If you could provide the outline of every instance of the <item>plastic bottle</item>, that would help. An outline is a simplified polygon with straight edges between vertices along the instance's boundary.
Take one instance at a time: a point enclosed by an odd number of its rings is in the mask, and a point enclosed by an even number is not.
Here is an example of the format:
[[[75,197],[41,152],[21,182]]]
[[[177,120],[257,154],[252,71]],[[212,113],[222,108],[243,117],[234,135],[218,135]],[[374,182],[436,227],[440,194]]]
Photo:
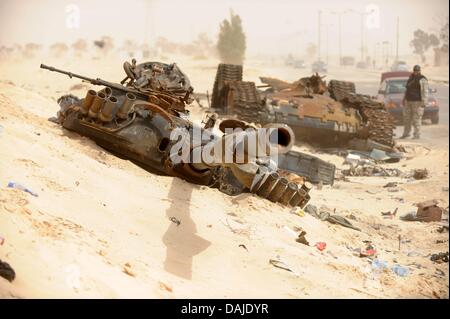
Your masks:
[[[12,188],[19,189],[28,193],[32,195],[33,196],[38,197],[38,194],[37,194],[24,186],[18,183],[17,183],[10,181],[7,186],[7,187]]]

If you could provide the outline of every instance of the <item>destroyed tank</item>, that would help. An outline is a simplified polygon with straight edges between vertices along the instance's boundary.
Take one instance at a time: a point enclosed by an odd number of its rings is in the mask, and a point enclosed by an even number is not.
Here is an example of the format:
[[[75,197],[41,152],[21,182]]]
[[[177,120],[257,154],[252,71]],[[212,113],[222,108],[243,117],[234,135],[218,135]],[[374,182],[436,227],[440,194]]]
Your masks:
[[[236,136],[226,134],[219,136],[211,131],[215,124],[215,118],[207,122],[203,128],[188,120],[189,113],[185,107],[192,102],[193,89],[187,76],[174,64],[166,64],[158,62],[149,62],[137,64],[133,59],[132,63],[125,62],[123,66],[126,76],[120,84],[86,77],[44,65],[41,68],[57,72],[86,81],[92,84],[102,86],[100,90],[88,90],[83,99],[68,94],[57,99],[60,107],[57,118],[52,119],[68,130],[74,131],[93,140],[99,145],[116,155],[132,161],[153,173],[179,177],[193,183],[215,187],[226,194],[235,195],[247,191],[281,204],[304,207],[310,199],[309,192],[311,185],[305,180],[294,182],[285,171],[273,165],[271,158],[257,156],[248,151],[248,143],[231,144],[233,157],[231,162],[226,162],[220,154],[210,153],[214,160],[196,162],[191,160],[196,152],[203,152],[211,142],[215,145],[229,146]],[[275,137],[275,146],[283,155],[295,141],[294,135],[287,125],[275,124],[267,127],[269,139]],[[311,160],[299,162],[301,155],[295,153],[283,158],[285,166],[295,168],[302,163],[304,172],[313,172],[318,164]],[[181,152],[172,149],[177,145],[188,146],[188,157],[174,160]],[[244,147],[245,159],[242,163],[235,160],[237,147]],[[234,126],[236,122],[222,121],[221,130]],[[180,131],[188,133],[174,138],[173,134]],[[245,131],[244,138],[248,138],[253,133]],[[201,131],[199,137],[194,131]],[[334,178],[334,166],[332,166],[332,175]]]
[[[335,80],[331,80],[328,86],[321,76],[316,73],[310,77],[302,78],[292,83],[272,78],[263,77],[259,78],[264,85],[256,87],[255,83],[242,81],[242,66],[225,64],[219,64],[213,89],[211,108],[216,112],[225,117],[235,117],[245,120],[264,124],[270,122],[288,124],[293,130],[298,140],[319,144],[326,147],[343,146],[356,139],[370,140],[381,149],[391,150],[394,143],[393,139],[394,121],[383,105],[368,96],[356,94],[354,83]],[[264,91],[258,90],[264,88]]]

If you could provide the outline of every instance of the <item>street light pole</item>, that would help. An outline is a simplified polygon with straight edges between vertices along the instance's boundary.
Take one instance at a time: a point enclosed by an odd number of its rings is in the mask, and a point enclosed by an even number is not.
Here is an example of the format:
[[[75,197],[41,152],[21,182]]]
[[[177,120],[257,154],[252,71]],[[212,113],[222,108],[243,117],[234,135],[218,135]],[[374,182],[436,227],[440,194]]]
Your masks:
[[[396,42],[396,61],[400,60],[399,59],[399,16],[397,16],[397,25]]]
[[[364,13],[360,13],[361,17],[361,57],[360,61],[363,62],[364,60]]]
[[[320,63],[321,59],[321,15],[322,13],[320,9],[318,12],[318,60]]]

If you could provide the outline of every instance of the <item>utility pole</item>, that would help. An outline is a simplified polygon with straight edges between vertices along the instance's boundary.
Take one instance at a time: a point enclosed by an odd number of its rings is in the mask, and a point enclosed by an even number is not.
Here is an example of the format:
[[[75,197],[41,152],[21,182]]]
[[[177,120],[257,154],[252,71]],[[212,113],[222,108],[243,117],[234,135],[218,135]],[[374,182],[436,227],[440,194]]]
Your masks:
[[[364,60],[364,14],[366,13],[360,13],[361,17],[361,56],[360,61],[363,62]]]
[[[329,62],[329,27],[332,25],[325,25],[326,29],[326,63],[328,66]]]
[[[321,59],[321,16],[322,12],[320,9],[318,12],[318,60],[320,63]]]
[[[342,27],[341,23],[342,23],[341,19],[342,15],[342,12],[339,12],[338,15],[338,30],[339,34],[338,38],[339,44],[338,43],[339,57],[339,65],[343,64],[342,63]]]
[[[396,42],[396,61],[400,60],[399,59],[399,16],[397,16],[397,25]]]
[[[351,12],[347,9],[343,11],[333,11],[329,13],[338,16],[338,31],[339,33],[338,38],[339,44],[338,42],[339,58],[339,65],[341,65],[342,61],[342,15]]]

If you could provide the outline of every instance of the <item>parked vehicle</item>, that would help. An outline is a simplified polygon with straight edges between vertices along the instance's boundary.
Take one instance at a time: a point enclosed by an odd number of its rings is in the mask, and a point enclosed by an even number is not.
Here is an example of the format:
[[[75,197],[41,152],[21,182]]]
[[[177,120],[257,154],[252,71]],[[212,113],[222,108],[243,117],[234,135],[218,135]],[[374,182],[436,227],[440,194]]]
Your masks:
[[[341,58],[340,65],[343,66],[351,66],[355,64],[355,58],[350,56],[345,56]]]
[[[398,72],[388,72],[382,73],[380,85],[377,98],[380,101],[385,103],[387,109],[394,117],[399,125],[403,122],[403,107],[402,103],[406,89],[406,84],[411,72],[400,71]],[[427,103],[424,110],[423,119],[427,119],[431,120],[432,124],[439,124],[439,107],[438,102],[434,94],[437,91],[434,89],[430,89]]]
[[[312,72],[315,73],[327,73],[327,64],[322,61],[317,61],[312,64]]]
[[[295,60],[293,63],[293,67],[297,69],[301,69],[306,68],[306,64],[305,64],[304,60]]]
[[[402,61],[395,61],[391,67],[391,71],[393,72],[398,71],[409,71],[410,69],[406,62]]]

